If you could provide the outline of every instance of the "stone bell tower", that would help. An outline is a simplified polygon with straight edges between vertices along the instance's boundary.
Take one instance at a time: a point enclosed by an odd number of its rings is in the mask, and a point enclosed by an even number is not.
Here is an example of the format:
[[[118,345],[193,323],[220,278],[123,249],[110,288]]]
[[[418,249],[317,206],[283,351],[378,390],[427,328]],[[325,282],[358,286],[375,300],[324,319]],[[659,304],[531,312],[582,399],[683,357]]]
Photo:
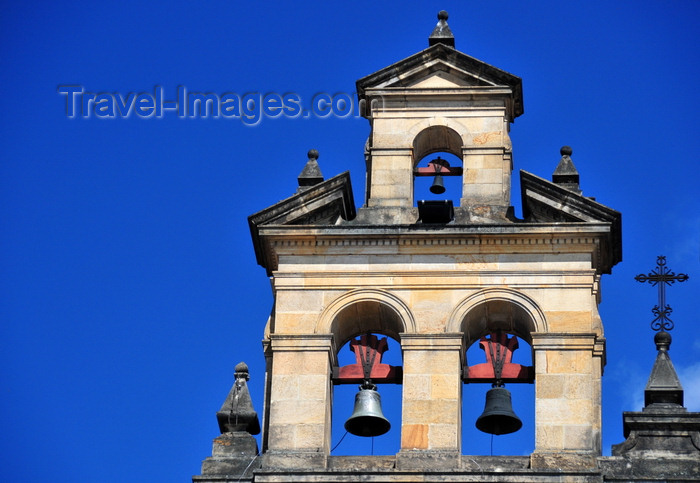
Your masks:
[[[517,218],[510,204],[512,158],[509,126],[524,112],[521,79],[456,50],[445,12],[441,12],[426,49],[357,81],[358,97],[364,102],[371,129],[365,151],[367,167],[365,203],[356,211],[348,172],[323,180],[316,151],[311,149],[296,194],[248,218],[257,259],[271,278],[275,303],[263,335],[266,367],[260,453],[243,476],[247,481],[339,481],[348,476],[408,481],[426,473],[453,481],[473,481],[490,472],[506,481],[571,477],[594,471],[601,452],[601,380],[605,359],[605,338],[599,312],[600,278],[621,260],[621,214],[583,195],[570,148],[564,147],[552,181],[521,171],[523,219]],[[462,456],[462,424],[462,406],[477,418],[485,403],[462,399],[463,384],[502,380],[535,384],[535,447],[532,455],[515,457],[508,462]],[[391,431],[400,431],[400,450],[389,457],[335,457],[330,453],[334,385],[364,380],[402,384],[401,421],[393,421]],[[436,202],[415,201],[414,181],[417,176],[437,175],[461,178],[461,190],[450,199]],[[497,354],[511,355],[518,338],[531,348],[533,367],[521,367],[504,357],[499,364],[478,366],[466,358],[467,348],[480,343]],[[401,346],[402,365],[382,367],[380,342],[369,335],[391,338]],[[339,367],[337,352],[349,342],[359,349],[356,367]],[[459,162],[432,161],[426,168],[423,158],[438,153],[452,154]],[[196,481],[225,481],[203,475]],[[368,364],[362,353],[379,357]]]
[[[414,202],[414,178],[418,164],[425,156],[438,152],[450,153],[462,161],[462,188],[454,218],[460,223],[505,222],[509,213],[512,164],[512,148],[509,134],[510,124],[524,112],[521,79],[504,71],[455,50],[453,37],[446,22],[447,12],[441,12],[438,25],[429,39],[429,48],[357,81],[358,98],[369,108],[367,117],[372,127],[366,148],[367,170],[366,205],[358,212],[358,221],[374,224],[414,223],[418,217]]]

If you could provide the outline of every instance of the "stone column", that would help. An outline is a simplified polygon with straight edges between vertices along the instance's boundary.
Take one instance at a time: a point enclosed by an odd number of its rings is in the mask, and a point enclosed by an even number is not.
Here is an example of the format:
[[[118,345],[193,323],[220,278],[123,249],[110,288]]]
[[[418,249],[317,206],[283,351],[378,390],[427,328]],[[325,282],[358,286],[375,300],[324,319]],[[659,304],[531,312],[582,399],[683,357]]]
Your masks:
[[[397,458],[397,464],[402,468],[407,468],[458,466],[461,453],[461,424],[462,384],[460,372],[464,353],[462,334],[401,334],[401,345],[403,352],[403,385],[401,450]]]
[[[269,409],[267,466],[275,467],[324,467],[330,450],[331,432],[331,368],[335,353],[331,334],[291,335],[270,334],[270,346],[272,354],[272,369],[270,385]]]
[[[555,334],[544,334],[532,333],[532,345],[535,355],[536,417],[535,451],[531,457],[531,467],[536,468],[551,468],[568,469],[596,467],[596,457],[600,455],[601,397],[600,381],[604,342],[594,334],[559,333]]]

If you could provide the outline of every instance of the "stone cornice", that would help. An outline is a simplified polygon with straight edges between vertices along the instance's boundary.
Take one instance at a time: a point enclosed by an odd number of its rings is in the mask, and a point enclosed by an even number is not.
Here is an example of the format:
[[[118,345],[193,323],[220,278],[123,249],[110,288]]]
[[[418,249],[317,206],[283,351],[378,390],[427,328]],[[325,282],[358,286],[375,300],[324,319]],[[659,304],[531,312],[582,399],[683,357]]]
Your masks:
[[[270,273],[278,268],[278,255],[284,253],[294,255],[323,253],[338,255],[412,253],[413,248],[419,253],[425,255],[502,253],[505,247],[509,253],[591,253],[594,268],[605,273],[610,267],[600,266],[600,243],[610,235],[610,223],[524,223],[481,225],[442,225],[438,226],[404,225],[387,226],[346,224],[330,226],[276,225],[265,225],[258,227],[259,261]]]
[[[560,333],[539,333],[535,332],[531,334],[532,336],[532,347],[537,350],[591,350],[597,355],[601,355],[605,345],[605,339],[594,333],[578,333],[574,332]]]
[[[336,352],[332,334],[270,334],[269,338],[270,342],[270,346],[273,351],[286,351],[299,352],[322,351],[327,351]]]
[[[517,289],[550,288],[572,288],[585,289],[593,291],[595,287],[595,274],[594,270],[550,271],[513,271],[451,270],[447,272],[438,269],[409,271],[393,270],[383,267],[381,272],[363,272],[336,270],[280,272],[275,272],[275,291],[304,289],[311,290],[347,290],[360,287],[390,288],[394,290],[408,289],[415,290],[453,289],[470,290],[478,290],[487,287],[503,287],[503,277],[509,278],[509,287]]]

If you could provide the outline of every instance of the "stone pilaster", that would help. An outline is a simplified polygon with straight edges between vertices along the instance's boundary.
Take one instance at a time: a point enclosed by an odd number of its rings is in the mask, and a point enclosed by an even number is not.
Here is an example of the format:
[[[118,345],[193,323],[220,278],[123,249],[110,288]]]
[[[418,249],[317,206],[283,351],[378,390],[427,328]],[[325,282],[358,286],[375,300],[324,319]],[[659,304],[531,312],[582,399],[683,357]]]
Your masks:
[[[531,343],[535,353],[536,417],[535,451],[531,456],[532,468],[582,468],[596,466],[596,457],[600,455],[601,399],[600,380],[604,342],[598,339],[595,334],[561,333],[533,333]]]
[[[272,373],[270,382],[268,451],[266,464],[275,467],[284,467],[325,466],[325,461],[330,449],[331,387],[331,368],[335,353],[331,334],[290,335],[270,334],[272,358]]]
[[[460,371],[464,351],[462,334],[401,334],[401,342],[403,353],[403,409],[401,435],[401,451],[397,457],[397,463],[403,468],[410,468],[412,462],[424,466],[432,461],[436,466],[459,465],[459,456],[461,452],[461,420],[462,386]]]
[[[462,197],[460,201],[461,211],[467,211],[471,221],[495,220],[504,220],[510,203],[510,190],[511,158],[510,153],[502,146],[485,147],[480,145],[463,147],[462,151],[464,171],[463,180]],[[498,131],[496,136],[500,139],[502,135]]]

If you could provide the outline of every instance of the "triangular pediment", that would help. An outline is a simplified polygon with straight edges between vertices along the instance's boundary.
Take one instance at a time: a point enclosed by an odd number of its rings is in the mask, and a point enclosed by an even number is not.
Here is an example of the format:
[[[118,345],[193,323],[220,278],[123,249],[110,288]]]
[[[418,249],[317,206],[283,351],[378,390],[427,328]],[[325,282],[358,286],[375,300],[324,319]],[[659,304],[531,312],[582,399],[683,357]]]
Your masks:
[[[610,267],[622,260],[621,223],[621,214],[617,211],[599,203],[594,200],[530,173],[520,170],[523,216],[527,222],[539,223],[566,222],[610,223],[610,233],[609,242],[611,246],[612,258],[610,262]]]
[[[520,78],[456,50],[443,44],[437,44],[363,78],[356,82],[359,97],[364,96],[366,90],[371,89],[403,88],[488,87],[511,88],[513,95],[516,117],[523,113],[522,100],[522,82]]]
[[[469,83],[468,80],[445,71],[437,71],[423,78],[417,79],[408,87],[427,88],[454,88],[471,86],[476,85],[478,81],[475,78],[473,83]]]
[[[334,225],[343,220],[352,220],[355,216],[355,208],[349,172],[345,172],[334,177],[316,184],[251,216],[248,219],[257,259],[259,264],[266,266],[266,252],[260,231],[266,227],[297,225],[312,226],[323,226]]]

